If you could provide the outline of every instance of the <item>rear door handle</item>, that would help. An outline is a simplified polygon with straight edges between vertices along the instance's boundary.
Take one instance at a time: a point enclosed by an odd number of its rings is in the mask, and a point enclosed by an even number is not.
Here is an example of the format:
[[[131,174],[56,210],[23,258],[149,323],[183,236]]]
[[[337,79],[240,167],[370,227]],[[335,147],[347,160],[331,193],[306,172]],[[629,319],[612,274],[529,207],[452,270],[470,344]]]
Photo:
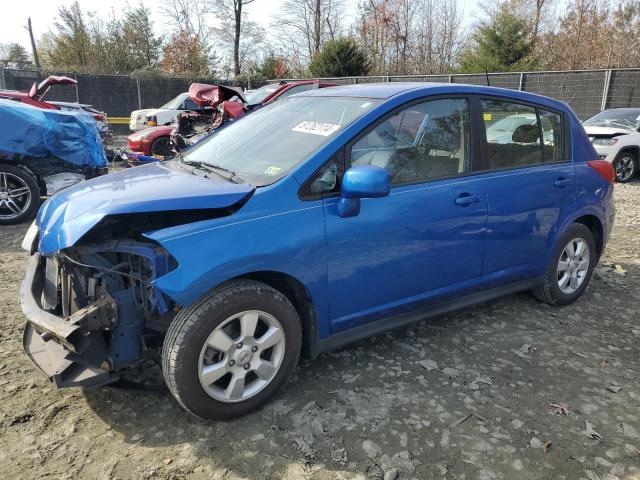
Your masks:
[[[467,206],[473,203],[479,202],[481,198],[480,197],[479,195],[463,194],[460,195],[460,196],[455,199],[455,203],[460,206]]]
[[[555,186],[560,188],[568,185],[572,183],[572,180],[567,178],[560,177],[555,180],[554,185]]]

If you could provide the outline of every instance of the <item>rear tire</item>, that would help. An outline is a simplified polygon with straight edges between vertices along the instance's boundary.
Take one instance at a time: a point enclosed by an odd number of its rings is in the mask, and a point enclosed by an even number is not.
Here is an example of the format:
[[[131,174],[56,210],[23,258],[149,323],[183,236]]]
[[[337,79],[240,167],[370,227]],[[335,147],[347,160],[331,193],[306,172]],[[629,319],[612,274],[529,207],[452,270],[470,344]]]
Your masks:
[[[173,321],[166,336],[162,351],[162,369],[169,389],[180,405],[193,415],[205,419],[229,419],[246,414],[262,406],[282,387],[296,366],[301,350],[301,327],[297,312],[288,299],[278,291],[262,283],[249,280],[239,280],[226,283],[179,313]]]
[[[543,282],[533,290],[533,294],[540,300],[551,305],[567,305],[573,302],[582,295],[589,283],[598,260],[594,236],[589,228],[582,224],[572,223],[567,229],[560,239],[551,257],[545,273]]]
[[[616,176],[616,181],[619,183],[627,183],[635,177],[638,171],[638,159],[632,152],[622,151],[612,163]]]
[[[33,176],[21,168],[12,165],[0,164],[0,225],[7,225],[20,223],[34,216],[40,204],[40,191],[37,183]]]

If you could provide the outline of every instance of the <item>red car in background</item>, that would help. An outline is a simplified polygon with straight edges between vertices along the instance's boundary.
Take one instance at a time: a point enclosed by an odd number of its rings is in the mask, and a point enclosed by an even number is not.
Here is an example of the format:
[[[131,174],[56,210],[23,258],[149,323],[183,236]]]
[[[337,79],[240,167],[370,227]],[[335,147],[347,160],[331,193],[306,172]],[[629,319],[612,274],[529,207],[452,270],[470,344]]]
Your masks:
[[[39,108],[48,109],[59,109],[59,107],[47,102],[42,99],[52,85],[75,85],[77,81],[71,78],[63,76],[49,76],[39,84],[34,83],[29,91],[29,92],[13,90],[0,90],[0,98],[12,100],[31,105]]]
[[[279,99],[311,89],[335,86],[336,84],[321,82],[317,80],[303,80],[290,82],[284,81],[263,86],[249,93],[245,97],[239,92],[237,101],[229,101],[228,97],[220,101],[216,98],[210,97],[212,101],[208,104],[208,108],[214,108],[221,103],[223,104],[223,114],[232,119],[238,118],[260,107],[271,103]],[[175,125],[148,127],[127,137],[127,148],[131,152],[148,156],[158,156],[162,157],[172,152],[171,135],[175,128]],[[190,96],[197,105],[204,106],[206,102],[203,102],[200,93],[207,88],[215,90],[216,86],[209,86],[201,84],[193,84],[189,91]],[[231,89],[232,87],[218,86],[224,89]],[[190,112],[186,112],[180,115],[188,116]]]
[[[101,138],[105,142],[111,139],[111,133],[106,114],[94,108],[90,105],[75,102],[45,101],[44,97],[53,85],[73,85],[77,84],[77,80],[64,76],[52,76],[46,78],[38,84],[34,83],[29,91],[5,90],[0,90],[0,98],[19,102],[43,109],[53,110],[82,111],[89,113],[95,119]]]

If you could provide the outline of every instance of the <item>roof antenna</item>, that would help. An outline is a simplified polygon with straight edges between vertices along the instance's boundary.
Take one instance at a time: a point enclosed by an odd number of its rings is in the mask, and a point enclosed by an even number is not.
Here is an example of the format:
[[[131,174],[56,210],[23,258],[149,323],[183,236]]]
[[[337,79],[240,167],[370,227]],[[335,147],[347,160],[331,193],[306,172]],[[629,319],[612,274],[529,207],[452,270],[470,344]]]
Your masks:
[[[488,70],[486,67],[485,70],[486,80],[487,86],[491,86],[490,83],[489,75]]]

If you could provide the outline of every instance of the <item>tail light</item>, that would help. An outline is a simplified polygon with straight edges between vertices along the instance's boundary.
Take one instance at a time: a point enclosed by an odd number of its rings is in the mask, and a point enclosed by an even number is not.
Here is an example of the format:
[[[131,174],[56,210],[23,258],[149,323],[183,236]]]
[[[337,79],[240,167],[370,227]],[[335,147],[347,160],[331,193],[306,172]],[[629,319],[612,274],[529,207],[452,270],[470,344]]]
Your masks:
[[[604,160],[592,160],[587,162],[587,164],[606,180],[613,185],[615,183],[616,177],[615,171],[611,163]]]
[[[96,120],[101,122],[105,122],[105,117],[101,114],[94,114],[95,121]]]

